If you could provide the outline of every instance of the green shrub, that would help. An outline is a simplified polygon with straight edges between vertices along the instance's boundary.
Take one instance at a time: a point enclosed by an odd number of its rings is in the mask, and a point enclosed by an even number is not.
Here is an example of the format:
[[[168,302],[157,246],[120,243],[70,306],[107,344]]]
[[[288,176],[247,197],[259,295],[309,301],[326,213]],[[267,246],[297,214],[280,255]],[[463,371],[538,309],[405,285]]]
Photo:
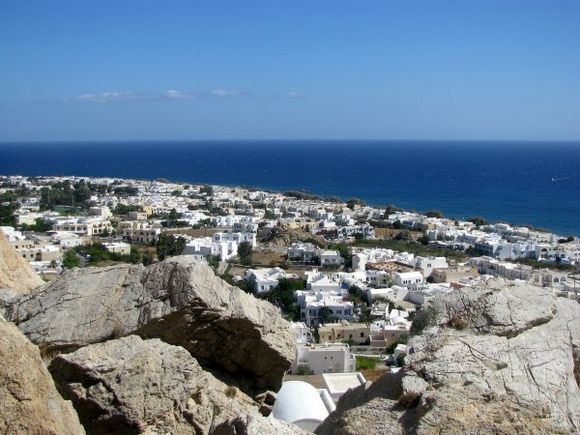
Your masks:
[[[377,364],[378,364],[379,360],[378,358],[367,357],[361,356],[357,356],[356,359],[356,368],[357,370],[366,369],[372,369],[376,368]]]
[[[433,308],[429,307],[424,307],[418,311],[412,323],[410,330],[410,335],[417,335],[421,334],[423,330],[434,324],[435,320],[435,312]]]

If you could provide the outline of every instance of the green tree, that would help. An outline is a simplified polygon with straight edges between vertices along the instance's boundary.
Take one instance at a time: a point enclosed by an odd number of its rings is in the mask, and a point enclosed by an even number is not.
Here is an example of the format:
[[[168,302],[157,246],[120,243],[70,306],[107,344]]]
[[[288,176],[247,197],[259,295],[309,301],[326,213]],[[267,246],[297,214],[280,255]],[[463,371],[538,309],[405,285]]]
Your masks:
[[[34,224],[32,225],[27,225],[25,224],[21,225],[21,229],[24,231],[44,232],[48,231],[52,229],[52,226],[44,221],[42,218],[37,218]]]
[[[201,187],[199,191],[201,193],[205,193],[209,196],[213,196],[213,190],[212,186],[208,185],[205,185]]]
[[[431,210],[427,210],[424,214],[428,217],[441,218],[443,218],[443,213],[439,210],[433,209],[429,209]]]
[[[81,266],[80,265],[80,261],[78,257],[76,252],[72,249],[71,249],[67,251],[66,251],[63,257],[63,266],[68,269]]]
[[[355,285],[351,285],[348,290],[349,295],[353,301],[358,302],[359,302],[363,301],[364,295],[364,294],[363,290],[359,287]]]
[[[130,212],[138,211],[142,211],[142,209],[140,206],[132,205],[117,204],[117,206],[111,212],[115,215],[125,215],[129,213]]]
[[[429,237],[425,234],[418,239],[418,241],[423,245],[428,245],[430,240]]]
[[[489,224],[485,218],[478,216],[476,216],[469,219],[468,220],[468,221],[473,223],[477,226],[481,226]]]
[[[428,306],[422,308],[416,313],[415,317],[412,322],[410,330],[410,334],[411,336],[420,334],[427,328],[431,326],[435,323],[436,318],[436,314],[434,309]]]
[[[137,264],[142,262],[142,256],[140,252],[132,246],[131,245],[130,253],[128,257],[129,262],[133,264]]]
[[[279,281],[277,286],[269,292],[262,294],[259,297],[268,301],[281,308],[282,312],[286,314],[291,320],[298,320],[300,310],[298,305],[295,301],[295,292],[298,290],[303,290],[306,286],[306,282],[301,279],[291,279],[281,278]]]
[[[344,243],[340,243],[335,245],[331,245],[331,249],[333,249],[337,251],[342,258],[343,256],[344,262],[344,268],[348,268],[352,267],[352,254],[351,254],[348,246]]]
[[[250,265],[252,262],[252,246],[249,242],[243,241],[245,242],[241,242],[238,246],[238,256],[243,265]]]
[[[162,232],[156,245],[156,249],[157,257],[162,261],[166,258],[171,256],[180,255],[185,247],[186,241],[183,237],[176,237],[173,235]]]
[[[395,220],[393,223],[393,228],[396,229],[403,229],[404,227],[400,220]]]
[[[365,206],[366,204],[363,200],[356,198],[352,198],[347,201],[347,207],[351,209],[352,211],[357,205],[360,206]]]
[[[322,324],[324,324],[328,323],[332,321],[332,314],[331,309],[325,306],[324,306],[319,310],[319,314],[321,318]]]
[[[11,191],[7,191],[6,193],[0,194],[0,225],[15,226],[16,220],[14,213],[18,208],[19,206],[16,200],[16,195]]]
[[[152,264],[153,264],[153,257],[147,252],[145,252],[142,256],[142,263],[144,266],[148,266]]]
[[[394,239],[397,240],[403,240],[408,241],[412,239],[410,232],[407,230],[402,230],[396,235]]]
[[[383,216],[384,219],[387,219],[389,215],[399,211],[402,211],[402,209],[394,205],[387,205]]]
[[[209,255],[207,259],[208,263],[208,265],[212,267],[214,270],[218,268],[220,263],[220,257],[216,255]]]

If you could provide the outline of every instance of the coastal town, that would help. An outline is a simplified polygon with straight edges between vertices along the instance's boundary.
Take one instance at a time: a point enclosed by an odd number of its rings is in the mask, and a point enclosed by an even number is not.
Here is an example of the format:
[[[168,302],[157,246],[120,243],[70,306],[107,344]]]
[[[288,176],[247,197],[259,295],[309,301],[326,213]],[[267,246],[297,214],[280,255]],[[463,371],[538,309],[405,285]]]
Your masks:
[[[559,297],[580,301],[580,242],[576,236],[555,234],[548,231],[499,223],[489,223],[479,216],[465,221],[447,218],[438,210],[419,212],[399,209],[395,206],[370,206],[358,199],[321,198],[305,191],[275,192],[246,187],[230,187],[170,182],[163,179],[150,181],[109,178],[0,176],[0,229],[11,245],[44,281],[52,281],[68,269],[124,263],[150,265],[172,256],[184,255],[209,266],[226,282],[275,305],[290,323],[297,345],[296,358],[286,378],[304,380],[323,391],[319,396],[325,409],[317,422],[322,422],[345,391],[379,377],[384,371],[397,371],[407,351],[407,339],[422,329],[421,307],[433,298],[477,285],[496,277],[550,289]],[[292,385],[286,394],[307,396],[312,393]]]

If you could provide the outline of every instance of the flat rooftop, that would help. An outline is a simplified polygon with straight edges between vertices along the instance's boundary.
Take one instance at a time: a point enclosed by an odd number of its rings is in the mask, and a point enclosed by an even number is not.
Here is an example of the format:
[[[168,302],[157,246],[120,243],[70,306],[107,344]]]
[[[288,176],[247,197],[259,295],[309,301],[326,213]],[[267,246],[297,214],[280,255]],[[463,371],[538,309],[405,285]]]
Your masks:
[[[332,394],[341,393],[345,393],[348,389],[357,387],[367,382],[363,375],[359,372],[355,372],[353,373],[326,373],[322,375],[328,390]]]

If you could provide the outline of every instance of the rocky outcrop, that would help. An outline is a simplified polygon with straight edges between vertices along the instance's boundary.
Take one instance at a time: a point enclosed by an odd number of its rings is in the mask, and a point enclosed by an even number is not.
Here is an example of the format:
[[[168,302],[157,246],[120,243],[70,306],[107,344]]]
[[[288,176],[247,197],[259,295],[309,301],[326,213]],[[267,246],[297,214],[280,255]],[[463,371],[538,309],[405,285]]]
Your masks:
[[[6,321],[0,315],[0,433],[7,434],[84,434],[84,431],[70,402],[65,401],[59,394],[50,375],[43,364],[38,348],[31,343],[14,325]]]
[[[2,231],[0,229],[0,288],[9,288],[17,290],[21,292],[27,292],[43,284],[43,280],[36,274],[26,260],[22,258],[11,245]]]
[[[424,333],[409,340],[410,351],[400,372],[381,379],[374,384],[362,386],[346,394],[339,403],[337,409],[317,430],[318,434],[404,433],[578,433],[580,429],[580,391],[576,374],[580,363],[580,306],[577,302],[555,297],[550,290],[502,280],[492,280],[478,287],[461,289],[433,302],[421,310],[419,320],[426,323]]]
[[[52,360],[50,369],[64,397],[72,400],[87,431],[94,434],[124,433],[211,433],[218,427],[233,427],[233,421],[240,416],[257,415],[257,408],[253,400],[236,388],[223,383],[204,371],[194,358],[183,348],[167,344],[158,339],[145,340],[133,335],[103,343],[86,346],[72,353],[60,355]]]
[[[72,351],[84,346],[135,333],[144,338],[159,338],[168,343],[184,347],[205,367],[226,382],[236,384],[246,391],[256,392],[278,389],[283,375],[293,360],[295,353],[295,343],[287,322],[281,318],[278,310],[269,303],[258,300],[218,278],[208,266],[197,263],[189,256],[174,257],[146,268],[140,265],[122,265],[103,268],[76,269],[63,274],[59,279],[16,301],[6,302],[5,314],[47,355]]]
[[[238,416],[239,417],[232,421],[219,425],[212,433],[212,435],[271,435],[305,435],[311,432],[306,432],[302,430],[297,426],[274,418],[266,418],[261,416],[251,415]]]

